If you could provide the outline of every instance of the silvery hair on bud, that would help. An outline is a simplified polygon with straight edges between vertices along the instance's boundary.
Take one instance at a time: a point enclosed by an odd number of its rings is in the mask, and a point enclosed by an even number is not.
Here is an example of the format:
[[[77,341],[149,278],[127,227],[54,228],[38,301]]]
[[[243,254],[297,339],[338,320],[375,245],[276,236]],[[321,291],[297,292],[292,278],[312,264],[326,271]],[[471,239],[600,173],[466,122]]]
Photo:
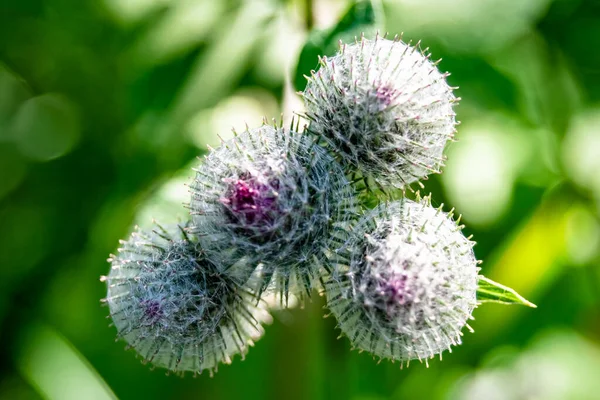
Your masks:
[[[406,199],[381,205],[365,215],[352,231],[339,239],[337,267],[325,285],[330,310],[337,320],[343,334],[349,338],[353,346],[379,357],[407,363],[411,360],[430,358],[461,343],[462,328],[466,326],[476,305],[476,295],[479,267],[472,249],[473,243],[463,235],[457,222],[439,208],[433,208],[428,197],[414,201]]]
[[[447,74],[440,73],[435,62],[430,62],[430,55],[419,49],[419,43],[413,47],[397,38],[390,40],[378,36],[373,40],[368,40],[363,37],[354,44],[342,44],[339,51],[334,57],[322,59],[318,71],[312,73],[303,95],[307,111],[306,116],[311,122],[308,129],[323,139],[347,169],[360,172],[363,176],[373,179],[379,186],[402,188],[411,183],[427,177],[430,173],[439,173],[444,161],[443,151],[447,141],[453,137],[456,123],[453,106],[458,100],[453,94],[453,89],[446,82]]]
[[[137,230],[123,244],[117,255],[110,258],[111,268],[109,275],[101,279],[107,282],[108,294],[103,301],[107,304],[119,338],[123,338],[146,362],[179,373],[190,370],[197,374],[207,369],[212,374],[221,362],[229,363],[233,355],[240,353],[243,357],[249,347],[263,332],[261,325],[268,317],[265,311],[256,305],[256,300],[221,268],[207,260],[199,245],[185,231],[186,225],[175,225],[166,229],[156,223],[151,232]]]
[[[353,190],[345,176],[342,168],[323,148],[316,144],[313,136],[298,132],[298,125],[287,128],[265,124],[258,128],[243,132],[210,153],[198,168],[196,176],[191,186],[192,194],[191,208],[194,225],[192,232],[198,234],[202,244],[212,257],[233,260],[253,274],[249,284],[260,294],[267,289],[277,292],[282,300],[291,292],[298,295],[309,294],[316,283],[324,250],[328,248],[333,225],[350,219],[355,215]]]

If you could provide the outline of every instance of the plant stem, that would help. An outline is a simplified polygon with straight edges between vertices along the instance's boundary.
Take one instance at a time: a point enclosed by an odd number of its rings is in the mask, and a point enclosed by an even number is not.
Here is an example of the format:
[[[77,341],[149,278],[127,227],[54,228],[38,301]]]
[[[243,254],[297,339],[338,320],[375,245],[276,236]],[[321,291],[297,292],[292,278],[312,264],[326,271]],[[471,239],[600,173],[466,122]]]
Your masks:
[[[314,25],[313,4],[313,0],[305,0],[304,5],[305,3],[305,24],[307,31],[313,30],[312,29]]]

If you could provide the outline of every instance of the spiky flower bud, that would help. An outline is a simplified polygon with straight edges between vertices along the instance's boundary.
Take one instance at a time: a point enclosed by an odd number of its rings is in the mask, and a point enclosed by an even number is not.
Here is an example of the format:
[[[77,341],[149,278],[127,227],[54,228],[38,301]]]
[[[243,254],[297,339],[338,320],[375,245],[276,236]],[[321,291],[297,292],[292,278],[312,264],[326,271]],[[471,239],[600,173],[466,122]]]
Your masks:
[[[472,249],[473,245],[461,232],[460,227],[449,215],[431,206],[429,197],[416,202],[406,199],[400,202],[384,203],[363,217],[351,233],[343,240],[337,252],[340,257],[340,264],[325,286],[330,310],[337,319],[342,332],[349,338],[355,348],[371,352],[375,356],[406,362],[414,359],[425,360],[461,342],[461,332],[476,305],[476,294],[479,268]]]
[[[313,137],[293,130],[275,126],[264,125],[259,128],[245,131],[209,154],[199,169],[192,185],[191,209],[195,226],[193,231],[202,235],[200,239],[208,252],[215,258],[234,260],[243,259],[237,265],[245,265],[249,273],[254,273],[253,284],[259,293],[270,287],[287,297],[290,288],[303,288],[309,295],[319,268],[317,260],[323,257],[323,249],[328,247],[332,224],[352,218],[354,199],[353,192],[340,165],[321,147],[316,144]]]
[[[259,309],[254,298],[221,268],[207,260],[198,244],[188,236],[182,224],[166,229],[157,224],[151,232],[135,231],[115,256],[109,259],[112,265],[109,275],[101,279],[108,284],[108,293],[105,301],[109,307],[111,317],[119,335],[148,362],[175,372],[209,370],[212,374],[220,362],[230,362],[232,356],[240,352],[243,357],[252,341],[262,336],[261,323],[267,315],[264,310]]]
[[[362,38],[354,44],[342,45],[339,52],[333,58],[323,58],[317,73],[313,72],[303,93],[308,117],[311,121],[309,129],[324,139],[346,167],[372,179],[382,186],[403,187],[415,181],[426,178],[430,173],[439,173],[443,163],[443,151],[447,141],[452,138],[456,125],[453,104],[457,101],[446,81],[447,74],[440,73],[428,53],[401,41],[377,37],[373,41]]]

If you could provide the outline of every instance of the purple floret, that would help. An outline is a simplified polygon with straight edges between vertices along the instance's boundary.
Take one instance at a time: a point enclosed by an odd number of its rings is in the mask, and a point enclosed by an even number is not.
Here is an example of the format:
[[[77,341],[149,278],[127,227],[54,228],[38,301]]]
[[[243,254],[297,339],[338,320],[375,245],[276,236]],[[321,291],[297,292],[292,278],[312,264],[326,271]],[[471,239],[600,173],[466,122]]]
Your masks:
[[[395,276],[391,279],[387,281],[381,283],[380,287],[382,292],[386,299],[386,304],[392,307],[398,304],[403,305],[408,302],[407,295],[407,286],[406,282],[408,278],[407,275],[404,274],[399,276]]]
[[[379,86],[376,91],[376,96],[381,109],[384,109],[391,104],[398,95],[398,91],[392,87],[388,86]]]
[[[148,323],[153,324],[157,322],[161,318],[163,314],[161,305],[158,300],[145,300],[141,302],[146,320]]]
[[[277,200],[279,185],[278,181],[274,179],[266,184],[259,181],[255,176],[245,173],[236,180],[231,181],[225,197],[220,200],[227,208],[231,216],[236,223],[241,223],[250,227],[262,229],[266,230],[271,226],[274,220],[280,213]]]

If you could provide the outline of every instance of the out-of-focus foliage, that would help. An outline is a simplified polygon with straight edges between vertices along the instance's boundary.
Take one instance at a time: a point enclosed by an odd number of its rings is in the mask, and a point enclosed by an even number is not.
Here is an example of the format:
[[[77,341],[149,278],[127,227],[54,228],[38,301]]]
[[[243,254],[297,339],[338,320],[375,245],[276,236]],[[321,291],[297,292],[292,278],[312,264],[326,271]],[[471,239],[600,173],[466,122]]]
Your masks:
[[[307,84],[307,77],[310,77],[312,70],[319,66],[314,62],[321,57],[333,57],[339,48],[339,42],[347,43],[351,43],[354,39],[363,35],[367,38],[371,38],[378,33],[378,27],[383,26],[384,22],[384,17],[379,2],[365,1],[357,1],[352,3],[334,26],[324,30],[314,29],[310,31],[305,43],[300,52],[293,82],[296,89],[300,91],[304,90]]]
[[[0,3],[0,399],[208,398],[315,399],[600,399],[600,185],[600,4],[594,0],[385,0],[379,2],[389,34],[404,33],[404,40],[420,40],[451,74],[449,83],[460,87],[458,142],[450,144],[445,172],[426,183],[435,200],[455,207],[478,243],[475,249],[485,275],[512,288],[539,306],[535,309],[487,304],[475,310],[474,334],[465,334],[464,344],[440,360],[402,370],[395,363],[376,364],[368,355],[350,352],[347,340],[338,340],[333,319],[321,319],[323,299],[316,297],[302,309],[275,312],[275,321],[245,359],[223,367],[214,378],[180,379],[147,369],[118,343],[99,303],[107,288],[97,280],[110,268],[105,260],[136,223],[149,226],[152,217],[165,221],[170,215],[185,218],[189,194],[185,185],[197,156],[231,136],[230,128],[257,127],[264,116],[289,118],[303,107],[292,84],[300,51],[308,36],[307,26],[324,31],[336,25],[350,4],[342,0],[134,0],[5,0]]]

